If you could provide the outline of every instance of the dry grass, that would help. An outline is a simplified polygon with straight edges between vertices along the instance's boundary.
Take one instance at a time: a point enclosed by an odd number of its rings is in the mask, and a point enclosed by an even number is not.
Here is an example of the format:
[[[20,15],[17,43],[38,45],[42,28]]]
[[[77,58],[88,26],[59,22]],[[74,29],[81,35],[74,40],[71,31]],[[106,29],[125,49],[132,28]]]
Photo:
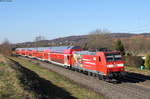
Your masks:
[[[1,62],[6,63],[7,62],[5,57],[4,56],[0,54],[0,62],[3,63]]]
[[[0,56],[0,99],[20,99],[33,98],[34,96],[30,93],[24,90],[24,87],[23,89],[21,82],[20,84],[20,80],[16,77],[20,74],[18,73],[13,69],[10,66],[5,58],[1,55]]]
[[[144,69],[145,70],[141,70],[138,68],[130,67],[126,66],[125,70],[128,71],[137,73],[146,75],[150,75],[150,70]]]

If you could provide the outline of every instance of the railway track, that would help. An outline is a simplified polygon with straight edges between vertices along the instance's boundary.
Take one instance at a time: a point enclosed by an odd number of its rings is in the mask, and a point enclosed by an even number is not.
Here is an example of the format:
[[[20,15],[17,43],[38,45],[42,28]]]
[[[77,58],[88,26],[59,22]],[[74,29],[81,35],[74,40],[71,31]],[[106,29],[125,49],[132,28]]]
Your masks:
[[[141,86],[136,85],[137,81],[135,82],[131,81],[130,82],[131,78],[125,79],[127,80],[126,83],[124,78],[123,83],[117,84],[110,83],[100,80],[93,78],[95,77],[88,76],[78,72],[76,72],[62,68],[58,66],[52,64],[46,63],[36,60],[25,58],[22,59],[30,60],[31,62],[40,64],[39,66],[43,67],[47,69],[49,69],[62,75],[68,78],[74,82],[80,85],[93,90],[94,91],[100,93],[98,92],[105,94],[108,98],[113,99],[150,99],[150,88],[146,88]]]
[[[127,99],[128,96],[129,99],[150,99],[149,95],[150,93],[149,94],[150,90],[145,91],[146,89],[141,88],[136,86],[136,85],[127,83],[117,84],[118,85],[115,84],[107,83],[107,87],[109,85],[110,88],[111,86],[113,90],[114,88],[116,92],[121,92],[121,94],[124,94],[122,98],[121,99],[123,98],[124,99],[124,97],[126,97],[125,99]]]

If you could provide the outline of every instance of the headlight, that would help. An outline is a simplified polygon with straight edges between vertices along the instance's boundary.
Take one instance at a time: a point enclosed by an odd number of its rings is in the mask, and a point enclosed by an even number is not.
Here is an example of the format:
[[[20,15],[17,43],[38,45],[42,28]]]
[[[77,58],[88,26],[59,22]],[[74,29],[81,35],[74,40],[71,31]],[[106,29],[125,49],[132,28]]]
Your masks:
[[[107,67],[111,68],[111,67],[115,66],[111,64],[112,65],[107,65]]]
[[[123,64],[117,64],[118,67],[123,67],[125,65]]]

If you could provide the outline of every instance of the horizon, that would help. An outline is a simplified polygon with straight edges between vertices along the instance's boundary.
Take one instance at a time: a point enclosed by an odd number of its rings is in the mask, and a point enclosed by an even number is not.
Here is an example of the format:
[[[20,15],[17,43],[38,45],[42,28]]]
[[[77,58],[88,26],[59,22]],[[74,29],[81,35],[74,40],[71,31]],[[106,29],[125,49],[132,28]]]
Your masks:
[[[40,1],[32,0],[33,1],[27,0],[21,0],[23,1],[15,0],[9,0],[13,2],[3,2],[8,0],[3,0],[0,3],[0,9],[1,13],[0,18],[1,23],[0,26],[1,27],[0,32],[1,36],[0,39],[0,43],[2,43],[6,37],[12,43],[30,42],[34,41],[35,37],[40,35],[45,37],[48,40],[56,39],[57,38],[78,35],[86,35],[92,31],[96,30],[97,29],[106,29],[113,33],[132,33],[136,34],[145,33],[150,33],[150,24],[148,20],[149,20],[150,15],[149,11],[150,9],[149,5],[150,1],[138,1],[134,0],[130,1],[128,0],[124,1],[114,0],[116,1],[92,0],[94,1],[86,0],[81,0],[83,1],[77,0],[68,0],[62,1],[54,0],[56,1],[50,0],[45,1],[39,0]]]

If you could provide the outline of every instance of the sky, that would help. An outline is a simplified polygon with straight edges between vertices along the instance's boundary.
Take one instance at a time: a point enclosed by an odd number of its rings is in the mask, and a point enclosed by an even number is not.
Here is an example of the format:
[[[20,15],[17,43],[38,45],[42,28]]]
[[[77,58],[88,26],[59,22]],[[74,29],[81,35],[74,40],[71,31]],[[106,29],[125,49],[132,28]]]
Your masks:
[[[29,41],[34,41],[36,36],[42,35],[48,40],[56,38],[61,37],[76,35],[84,35],[88,33],[97,29],[106,29],[112,32],[138,33],[142,33],[145,32],[150,33],[150,0],[12,0],[12,2],[5,2],[9,0],[0,0],[0,43],[4,41],[4,39],[8,39],[11,43],[17,43]]]

